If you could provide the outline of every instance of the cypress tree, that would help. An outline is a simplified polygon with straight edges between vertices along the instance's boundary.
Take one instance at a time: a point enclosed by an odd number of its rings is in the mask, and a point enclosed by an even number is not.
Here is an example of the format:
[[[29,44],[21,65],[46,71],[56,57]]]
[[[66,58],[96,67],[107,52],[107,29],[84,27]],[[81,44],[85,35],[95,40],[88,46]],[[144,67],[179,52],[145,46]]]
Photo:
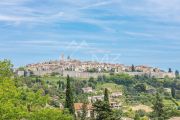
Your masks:
[[[70,78],[68,74],[67,76],[67,80],[66,91],[66,95],[65,108],[68,108],[70,113],[73,114],[74,114],[74,108],[73,95],[70,82]]]
[[[135,72],[135,68],[133,64],[132,64],[131,68],[132,72]]]
[[[174,99],[175,97],[175,93],[176,95],[175,90],[174,86],[173,85],[171,88],[171,94]]]
[[[105,88],[104,95],[104,101],[108,103],[109,105],[109,97],[108,90],[109,89]]]
[[[168,71],[170,73],[172,73],[172,71],[170,67]]]

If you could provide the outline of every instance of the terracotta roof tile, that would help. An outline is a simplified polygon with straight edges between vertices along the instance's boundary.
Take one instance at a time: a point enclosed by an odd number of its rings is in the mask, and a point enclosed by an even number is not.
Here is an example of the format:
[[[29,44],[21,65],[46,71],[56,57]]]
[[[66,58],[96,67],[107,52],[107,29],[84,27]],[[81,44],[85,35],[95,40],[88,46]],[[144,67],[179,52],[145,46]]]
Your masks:
[[[74,106],[75,110],[81,110],[83,105],[83,103],[74,103]],[[88,110],[92,109],[92,104],[87,104],[87,108]]]

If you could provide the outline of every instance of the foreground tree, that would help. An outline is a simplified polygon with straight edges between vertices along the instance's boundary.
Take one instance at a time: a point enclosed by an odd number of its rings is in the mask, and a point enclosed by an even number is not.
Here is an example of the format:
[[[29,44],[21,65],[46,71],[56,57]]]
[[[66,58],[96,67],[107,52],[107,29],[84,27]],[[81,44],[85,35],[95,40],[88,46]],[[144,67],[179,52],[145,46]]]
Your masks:
[[[70,113],[73,114],[74,114],[74,106],[73,95],[70,82],[71,80],[68,74],[67,79],[66,92],[66,99],[65,104],[65,108],[69,109]]]
[[[9,60],[2,60],[4,61],[0,61],[0,80],[8,79],[9,78],[10,79],[12,77],[13,73],[12,68],[13,66]]]
[[[96,120],[109,120],[109,118],[112,114],[112,111],[109,104],[109,99],[108,90],[109,89],[105,88],[104,93],[104,101],[98,101],[93,105],[95,109],[96,114],[97,112]]]
[[[94,110],[96,114],[96,120],[120,120],[122,115],[122,111],[120,110],[112,110],[109,103],[109,95],[107,87],[104,92],[104,101],[98,101],[93,104]]]
[[[110,117],[112,113],[112,109],[111,111],[109,104],[107,104],[107,102],[102,101],[98,101],[93,104],[94,110],[96,113],[96,120],[110,120],[109,117]]]
[[[50,109],[46,108],[46,104],[48,103],[48,96],[44,96],[44,92],[43,90],[39,90],[39,91],[35,93],[30,89],[28,89],[28,90],[21,87],[19,88],[16,86],[13,78],[12,70],[12,66],[10,62],[5,60],[6,61],[0,61],[0,120],[73,120],[72,116],[58,109]]]
[[[95,114],[96,114],[95,120],[121,120],[122,112],[121,110],[112,110],[109,105],[110,104],[106,104],[108,103],[104,101],[98,101],[93,104]]]
[[[153,114],[153,118],[160,120],[164,120],[165,116],[164,105],[163,104],[163,100],[160,95],[159,93],[156,93],[155,101],[153,107],[154,111]]]
[[[28,118],[30,120],[73,120],[72,116],[68,115],[69,114],[64,114],[63,111],[61,111],[57,109],[51,109],[45,108],[47,109],[43,109],[36,112],[31,113]]]

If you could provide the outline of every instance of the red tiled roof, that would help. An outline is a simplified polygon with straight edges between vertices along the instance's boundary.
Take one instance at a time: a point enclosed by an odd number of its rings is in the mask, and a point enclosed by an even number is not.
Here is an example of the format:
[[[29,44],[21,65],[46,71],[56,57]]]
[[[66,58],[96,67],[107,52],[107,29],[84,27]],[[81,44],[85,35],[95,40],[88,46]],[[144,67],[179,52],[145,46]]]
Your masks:
[[[83,103],[74,103],[74,106],[75,110],[81,110],[83,105]],[[87,104],[87,108],[88,110],[92,109],[92,104]]]

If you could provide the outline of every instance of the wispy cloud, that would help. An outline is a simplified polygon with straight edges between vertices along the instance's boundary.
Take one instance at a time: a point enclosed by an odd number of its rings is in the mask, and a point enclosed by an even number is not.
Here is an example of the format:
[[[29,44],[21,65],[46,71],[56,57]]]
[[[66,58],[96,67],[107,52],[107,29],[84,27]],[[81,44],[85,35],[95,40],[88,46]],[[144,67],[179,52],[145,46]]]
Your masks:
[[[0,24],[1,46],[0,50],[2,54],[0,57],[14,56],[13,52],[15,52],[25,61],[26,58],[20,55],[27,53],[30,55],[38,52],[43,54],[48,53],[51,55],[57,52],[65,51],[69,54],[73,53],[72,50],[78,49],[76,53],[87,55],[88,58],[90,54],[96,55],[111,54],[122,54],[121,59],[130,63],[132,59],[139,63],[143,58],[146,63],[150,57],[149,56],[164,62],[164,63],[168,61],[168,56],[174,57],[180,54],[179,50],[180,40],[179,42],[180,35],[179,31],[180,31],[180,0],[139,0],[135,1],[129,0],[75,0],[77,1],[69,0],[47,0],[42,2],[41,0],[0,0]],[[88,44],[82,44],[84,40]],[[167,48],[169,51],[167,56],[166,52]],[[48,56],[49,59],[52,56]]]
[[[25,3],[23,2],[31,1],[29,0],[1,0],[0,3],[0,5],[19,5]]]
[[[108,5],[114,2],[114,0],[110,1],[103,1],[95,3],[93,3],[89,5],[87,5],[79,9],[85,9],[94,8],[102,6]]]
[[[133,32],[128,31],[124,32],[125,34],[133,36],[137,36],[148,37],[153,37],[153,35],[151,34],[146,33],[142,32]]]
[[[0,15],[0,21],[13,22],[21,22],[28,21],[32,21],[35,20],[31,17],[18,16],[4,15]]]

